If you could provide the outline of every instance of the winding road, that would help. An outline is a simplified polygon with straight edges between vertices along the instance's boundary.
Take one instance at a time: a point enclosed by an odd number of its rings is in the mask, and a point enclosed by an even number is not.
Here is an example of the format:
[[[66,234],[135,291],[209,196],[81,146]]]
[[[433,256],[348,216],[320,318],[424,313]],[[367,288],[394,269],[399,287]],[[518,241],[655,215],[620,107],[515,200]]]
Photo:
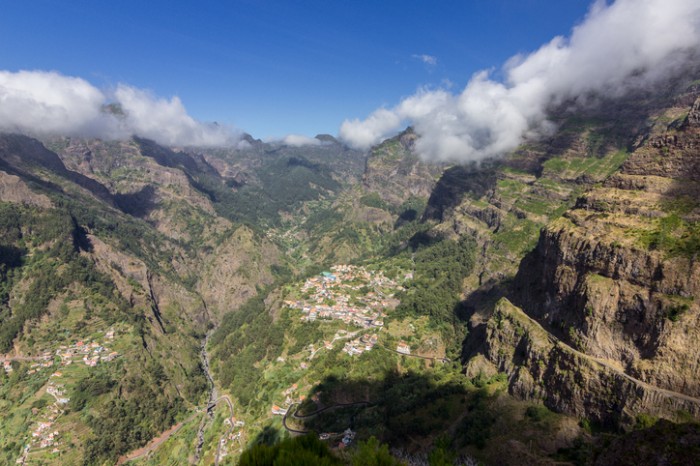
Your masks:
[[[342,403],[320,409],[311,413],[302,415],[298,414],[299,403],[292,403],[283,418],[283,426],[289,433],[304,434],[310,433],[308,430],[300,430],[292,428],[287,425],[287,420],[290,414],[293,419],[307,419],[315,416],[323,412],[344,407],[365,406],[365,407],[373,405],[373,403],[367,402],[355,402],[351,403]],[[296,409],[292,409],[295,407],[296,405]]]
[[[234,406],[231,400],[228,395],[224,395],[217,399],[210,407],[214,407],[217,403],[223,400],[227,402],[230,412],[229,420],[230,422],[229,428],[224,435],[217,444],[217,448],[215,458],[215,466],[218,466],[219,462],[220,455],[220,451],[222,443],[225,438],[229,437],[234,427],[234,423],[233,419],[234,415]]]

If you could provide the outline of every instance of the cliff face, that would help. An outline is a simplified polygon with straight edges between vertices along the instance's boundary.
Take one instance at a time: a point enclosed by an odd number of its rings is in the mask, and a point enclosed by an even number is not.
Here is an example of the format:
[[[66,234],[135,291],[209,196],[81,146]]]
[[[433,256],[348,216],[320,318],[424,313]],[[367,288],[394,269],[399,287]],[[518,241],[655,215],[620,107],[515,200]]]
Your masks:
[[[248,299],[256,295],[259,289],[272,283],[274,279],[271,269],[274,265],[280,265],[280,252],[274,244],[265,238],[261,238],[246,226],[241,226],[223,239],[208,256],[204,257],[198,271],[199,284],[198,288],[201,295],[209,307],[213,318],[217,321],[227,312],[235,310]]]
[[[508,374],[511,394],[523,399],[540,399],[553,410],[575,415],[605,425],[612,426],[633,424],[637,414],[643,413],[658,417],[674,419],[686,416],[700,417],[700,399],[696,397],[663,388],[643,381],[625,373],[614,361],[592,356],[576,349],[551,334],[535,320],[504,298],[497,303],[492,317],[486,325],[484,345],[479,352],[467,365],[467,375],[475,376],[491,367]]]
[[[397,136],[392,138],[373,148],[367,159],[365,170],[362,181],[366,191],[378,193],[382,200],[396,208],[411,197],[428,198],[433,190],[437,179],[445,167],[423,163],[413,151],[417,134],[410,128]]]
[[[578,198],[575,207],[543,229],[535,249],[521,262],[510,299],[520,307],[500,305],[486,327],[484,345],[475,352],[511,375],[511,391],[525,398],[539,397],[556,409],[608,423],[628,422],[639,412],[672,419],[681,411],[699,418],[700,394],[700,265],[697,260],[700,249],[700,203],[700,127],[698,123],[700,99],[689,109],[679,104],[658,115],[648,135],[615,175]],[[480,366],[470,361],[468,371]]]

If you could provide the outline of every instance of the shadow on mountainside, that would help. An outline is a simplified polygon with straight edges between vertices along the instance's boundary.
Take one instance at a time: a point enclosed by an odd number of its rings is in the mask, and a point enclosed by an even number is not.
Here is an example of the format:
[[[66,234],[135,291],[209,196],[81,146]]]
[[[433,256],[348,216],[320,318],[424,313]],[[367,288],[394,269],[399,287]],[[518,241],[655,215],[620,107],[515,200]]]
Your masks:
[[[144,218],[153,210],[157,207],[155,191],[154,187],[150,185],[146,185],[136,192],[123,194],[119,193],[114,195],[115,201],[118,207],[124,212],[135,217]]]
[[[395,369],[386,371],[379,379],[350,378],[344,375],[329,375],[314,386],[301,404],[292,404],[285,420],[285,424],[292,435],[303,431],[329,434],[330,446],[337,446],[347,428],[358,433],[358,440],[375,436],[383,442],[412,452],[428,449],[438,436],[448,436],[458,450],[470,445],[483,445],[489,434],[494,415],[488,413],[482,401],[491,397],[485,380],[482,388],[478,388],[460,374],[458,368],[438,362],[426,362],[424,366],[433,366],[435,370],[424,373],[410,371],[402,373]],[[279,434],[268,425],[257,437],[255,442],[268,444],[278,440]]]
[[[111,206],[115,205],[111,194],[107,188],[99,182],[80,173],[68,170],[58,155],[48,149],[39,141],[28,137],[16,134],[0,134],[0,169],[34,183],[39,187],[51,191],[64,192],[54,182],[42,180],[41,170],[46,170],[78,185],[88,191],[97,198]]]
[[[683,454],[683,443],[697,436],[700,428],[694,423],[681,428],[683,435],[674,440],[667,435],[657,435],[659,428],[642,426],[643,430],[623,435],[609,432],[597,433],[577,425],[577,420],[553,413],[541,405],[516,401],[506,394],[506,382],[503,376],[487,378],[481,375],[470,380],[447,365],[438,364],[426,372],[388,370],[378,379],[351,378],[343,375],[329,375],[313,387],[301,404],[292,404],[284,421],[291,432],[286,433],[268,424],[251,444],[275,444],[288,435],[295,436],[302,432],[318,435],[332,448],[338,448],[346,430],[350,429],[357,433],[352,444],[374,437],[391,446],[393,452],[404,459],[425,457],[438,447],[447,448],[455,457],[467,455],[486,464],[518,465],[523,464],[549,464],[554,460],[566,464],[613,464],[607,459],[615,456],[615,445],[621,444],[630,449],[664,447]]]

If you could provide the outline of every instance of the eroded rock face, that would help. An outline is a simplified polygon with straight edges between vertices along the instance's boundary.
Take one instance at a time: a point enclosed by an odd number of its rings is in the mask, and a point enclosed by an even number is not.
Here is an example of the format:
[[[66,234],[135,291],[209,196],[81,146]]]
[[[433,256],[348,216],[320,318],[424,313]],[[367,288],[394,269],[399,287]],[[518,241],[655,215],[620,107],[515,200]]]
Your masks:
[[[274,279],[270,268],[280,262],[280,253],[276,246],[266,239],[261,239],[249,228],[241,226],[223,240],[208,257],[199,271],[200,282],[199,291],[206,302],[214,320],[218,321],[222,315],[235,309],[258,293],[258,287],[263,287],[272,283]]]
[[[650,384],[629,375],[611,361],[591,356],[575,349],[552,335],[524,312],[503,298],[496,306],[493,317],[486,326],[486,338],[480,356],[472,359],[467,365],[468,374],[475,369],[487,373],[488,362],[496,369],[509,374],[510,389],[513,394],[524,399],[541,399],[550,409],[571,414],[609,426],[632,424],[637,414],[646,413],[659,417],[674,419],[680,413],[700,418],[700,399]]]
[[[480,365],[485,359],[510,375],[511,392],[524,398],[541,398],[554,409],[610,424],[629,423],[639,412],[672,419],[680,412],[700,417],[700,253],[698,222],[700,215],[700,128],[696,114],[700,106],[697,100],[682,125],[673,123],[661,129],[655,128],[643,144],[632,153],[619,172],[579,198],[574,208],[542,230],[537,246],[521,263],[512,290],[513,305],[501,303],[487,326],[483,346],[471,354],[480,354]]]
[[[24,181],[18,176],[9,174],[0,170],[0,199],[5,202],[9,202],[16,203],[33,205],[46,208],[51,207],[52,203],[46,195],[36,193],[30,189]]]
[[[700,126],[700,97],[694,103],[687,117],[686,124],[690,126]]]
[[[438,178],[445,166],[438,166],[422,162],[412,150],[417,136],[413,130],[409,128],[398,136],[387,140],[374,148],[368,157],[362,182],[368,191],[378,193],[384,201],[397,207],[412,196],[423,198],[429,198]]]

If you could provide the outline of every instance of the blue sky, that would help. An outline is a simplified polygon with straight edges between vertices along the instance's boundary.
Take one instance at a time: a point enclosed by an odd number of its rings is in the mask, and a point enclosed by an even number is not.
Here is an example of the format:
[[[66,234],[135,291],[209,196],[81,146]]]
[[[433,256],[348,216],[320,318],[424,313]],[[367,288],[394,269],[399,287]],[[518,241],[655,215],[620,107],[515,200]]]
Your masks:
[[[432,89],[451,85],[455,93],[465,86],[475,72],[484,69],[499,69],[508,58],[518,53],[530,53],[557,35],[569,35],[573,26],[583,20],[591,2],[583,0],[352,1],[248,1],[220,2],[34,0],[3,2],[0,23],[0,70],[54,70],[63,75],[83,78],[100,89],[112,89],[120,83],[147,90],[160,97],[179,96],[191,116],[203,121],[215,121],[231,124],[260,138],[294,133],[312,136],[318,133],[336,134],[344,119],[363,118],[379,107],[391,107],[423,86]]]

